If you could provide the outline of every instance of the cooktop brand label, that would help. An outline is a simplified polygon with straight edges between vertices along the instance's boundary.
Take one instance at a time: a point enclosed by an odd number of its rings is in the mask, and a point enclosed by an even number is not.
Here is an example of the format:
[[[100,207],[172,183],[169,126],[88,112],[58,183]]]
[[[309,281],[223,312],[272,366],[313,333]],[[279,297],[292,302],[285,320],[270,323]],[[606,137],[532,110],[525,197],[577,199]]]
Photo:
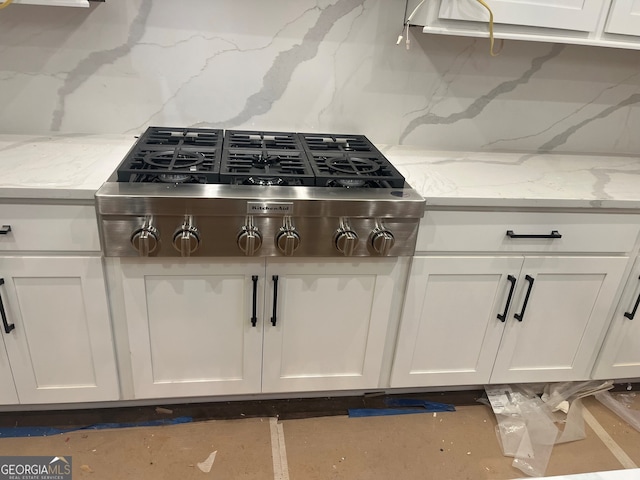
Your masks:
[[[293,203],[289,202],[247,202],[247,214],[254,214],[258,215],[275,214],[288,215],[293,214]]]

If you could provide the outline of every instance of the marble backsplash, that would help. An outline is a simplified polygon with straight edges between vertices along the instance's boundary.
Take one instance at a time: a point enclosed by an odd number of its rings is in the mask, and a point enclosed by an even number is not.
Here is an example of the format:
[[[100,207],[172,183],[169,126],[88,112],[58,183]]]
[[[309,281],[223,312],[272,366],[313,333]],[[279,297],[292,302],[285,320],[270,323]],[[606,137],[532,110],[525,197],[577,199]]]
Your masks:
[[[436,150],[524,151],[640,154],[640,51],[510,41],[498,57],[489,57],[487,40],[421,34],[418,28],[412,30],[411,50],[394,44],[401,29],[405,7],[405,0],[183,0],[107,0],[88,9],[17,5],[0,10],[0,133],[138,133],[150,125],[363,133],[379,144],[413,144]]]

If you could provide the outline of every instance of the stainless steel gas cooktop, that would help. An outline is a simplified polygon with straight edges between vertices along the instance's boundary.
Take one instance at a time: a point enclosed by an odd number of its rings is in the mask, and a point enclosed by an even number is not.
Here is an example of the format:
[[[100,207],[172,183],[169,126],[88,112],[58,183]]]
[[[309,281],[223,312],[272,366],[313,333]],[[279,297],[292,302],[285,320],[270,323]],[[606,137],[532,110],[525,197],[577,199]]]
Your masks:
[[[136,142],[112,176],[96,194],[103,249],[106,256],[327,256],[390,256],[411,255],[415,248],[418,223],[424,212],[424,200],[405,183],[405,179],[365,136],[305,133],[150,127]]]

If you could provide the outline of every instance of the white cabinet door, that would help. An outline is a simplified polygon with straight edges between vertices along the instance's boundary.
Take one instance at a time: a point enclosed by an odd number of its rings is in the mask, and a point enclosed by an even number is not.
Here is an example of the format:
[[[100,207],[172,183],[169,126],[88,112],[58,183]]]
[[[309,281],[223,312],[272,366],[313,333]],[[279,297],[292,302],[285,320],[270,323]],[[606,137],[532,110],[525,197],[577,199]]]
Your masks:
[[[117,374],[101,259],[97,257],[1,257],[0,262],[0,274],[5,280],[3,300],[8,319],[16,327],[4,339],[20,403],[57,403],[114,400],[119,398]]]
[[[13,377],[3,342],[0,342],[0,405],[10,405],[19,403],[17,394],[14,383]]]
[[[495,23],[560,29],[590,32],[596,29],[603,5],[602,0],[538,0],[534,2],[527,0],[491,0],[487,2],[493,11]],[[476,0],[447,0],[440,3],[439,18],[444,19],[488,22],[489,18],[488,11]]]
[[[192,260],[159,260],[145,259],[144,264],[137,260],[123,259],[121,263],[123,276],[124,302],[127,318],[135,394],[137,398],[154,397],[177,397],[260,392],[260,380],[262,360],[264,261],[233,259],[233,262]],[[252,276],[258,276],[256,307],[257,311],[256,327],[252,326],[253,287]]]
[[[640,259],[637,259],[633,268],[627,285],[620,301],[598,359],[592,377],[598,379],[619,379],[640,377]]]
[[[640,0],[614,0],[608,15],[605,31],[609,33],[631,35],[636,36],[640,36]]]
[[[488,383],[495,358],[504,328],[505,314],[516,280],[523,262],[523,257],[416,257],[413,261],[401,323],[391,380],[391,387],[463,385]]]
[[[604,331],[611,312],[613,302],[627,262],[628,257],[526,257],[523,265],[512,311],[507,321],[491,378],[491,383],[569,381],[588,379]],[[524,309],[525,299],[529,290],[530,295]],[[514,315],[523,315],[519,322]]]
[[[263,392],[287,392],[372,388],[378,388],[386,333],[394,296],[403,294],[398,259],[386,259],[343,261],[331,261],[319,263],[297,262],[287,259],[268,259],[267,264],[267,305],[264,337]],[[278,277],[277,300],[275,304],[276,326],[268,319],[273,317],[274,276]]]

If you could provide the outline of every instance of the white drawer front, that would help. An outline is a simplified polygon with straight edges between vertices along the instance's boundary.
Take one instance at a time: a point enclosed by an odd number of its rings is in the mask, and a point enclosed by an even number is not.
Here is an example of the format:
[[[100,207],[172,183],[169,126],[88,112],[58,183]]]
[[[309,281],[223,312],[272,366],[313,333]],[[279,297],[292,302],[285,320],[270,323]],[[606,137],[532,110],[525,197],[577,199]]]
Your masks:
[[[10,225],[11,229],[9,233],[0,236],[0,251],[100,251],[100,244],[96,216],[94,207],[85,205],[43,205],[21,204],[1,204],[0,209],[0,226]]]
[[[539,252],[547,253],[558,252],[628,252],[633,249],[640,229],[640,216],[635,215],[613,214],[544,213],[534,212],[475,212],[453,211],[428,211],[422,220],[419,229],[416,250],[428,252],[438,251],[449,252]],[[513,238],[506,235],[509,230],[515,235],[550,235],[555,230],[562,238]]]

